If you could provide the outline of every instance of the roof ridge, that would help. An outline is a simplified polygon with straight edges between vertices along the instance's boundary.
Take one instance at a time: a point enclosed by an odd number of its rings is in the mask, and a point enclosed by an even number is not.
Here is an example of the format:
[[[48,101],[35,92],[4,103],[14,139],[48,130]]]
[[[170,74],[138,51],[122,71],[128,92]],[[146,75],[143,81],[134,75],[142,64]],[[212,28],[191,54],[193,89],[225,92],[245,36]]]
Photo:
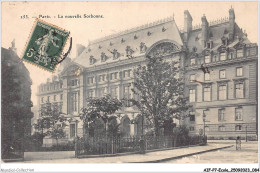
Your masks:
[[[145,29],[158,25],[172,21],[174,21],[174,16],[169,16],[171,17],[168,17],[154,21],[155,22],[152,22],[142,25],[121,31],[114,34],[111,34],[107,36],[105,36],[101,38],[95,39],[91,41],[89,41],[89,45],[104,41],[110,39],[117,37],[137,31],[144,29]]]

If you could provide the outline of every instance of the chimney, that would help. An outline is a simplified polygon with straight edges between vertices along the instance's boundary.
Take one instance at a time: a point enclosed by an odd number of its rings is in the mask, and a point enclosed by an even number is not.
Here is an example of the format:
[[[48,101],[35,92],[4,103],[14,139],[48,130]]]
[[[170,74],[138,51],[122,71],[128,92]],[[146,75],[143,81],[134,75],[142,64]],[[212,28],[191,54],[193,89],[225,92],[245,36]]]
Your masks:
[[[206,46],[206,42],[208,41],[208,35],[209,25],[205,15],[205,13],[201,19],[202,23],[202,29],[201,33],[202,31],[201,38],[201,42],[204,47]]]
[[[187,41],[189,36],[189,33],[192,29],[192,22],[193,20],[188,10],[185,10],[184,13],[184,40]]]
[[[11,47],[9,47],[9,50],[11,50],[16,53],[17,53],[17,49],[15,45],[15,39],[13,39],[13,41],[11,43]]]
[[[235,15],[234,10],[231,6],[231,9],[229,9],[229,40],[232,42],[234,40],[234,36],[235,28],[234,30],[235,26]]]

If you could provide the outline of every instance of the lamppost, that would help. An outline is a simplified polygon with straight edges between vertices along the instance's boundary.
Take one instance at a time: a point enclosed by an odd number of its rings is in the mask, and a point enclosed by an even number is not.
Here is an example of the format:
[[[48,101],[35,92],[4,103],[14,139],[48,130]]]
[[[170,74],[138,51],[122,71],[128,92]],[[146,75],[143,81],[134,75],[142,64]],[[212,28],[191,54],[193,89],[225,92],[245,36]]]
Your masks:
[[[246,127],[246,143],[248,141],[247,138],[247,124]]]
[[[203,111],[203,138],[205,138],[205,126],[206,116],[205,111]]]
[[[206,113],[204,112],[208,111],[208,107],[206,110],[203,110],[203,133],[204,131],[203,135],[203,139],[204,141],[206,136],[205,133],[205,127],[206,117]]]

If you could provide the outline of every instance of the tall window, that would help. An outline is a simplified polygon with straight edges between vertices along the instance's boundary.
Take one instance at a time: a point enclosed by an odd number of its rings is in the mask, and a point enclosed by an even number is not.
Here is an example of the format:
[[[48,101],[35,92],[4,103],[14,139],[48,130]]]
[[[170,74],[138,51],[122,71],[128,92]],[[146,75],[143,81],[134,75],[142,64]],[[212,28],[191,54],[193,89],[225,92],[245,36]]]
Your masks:
[[[196,90],[194,89],[190,89],[189,92],[189,101],[191,102],[195,102],[196,100]]]
[[[71,138],[75,137],[76,127],[75,129],[75,124],[70,124],[70,136]]]
[[[222,61],[226,60],[226,53],[220,53],[220,61]]]
[[[243,120],[243,115],[242,108],[236,108],[235,111],[235,120]]]
[[[93,84],[94,82],[94,77],[88,77],[88,82],[89,84]]]
[[[239,83],[235,84],[235,97],[238,98],[244,98],[244,83]]]
[[[236,76],[241,77],[239,76],[243,76],[243,68],[241,67],[237,67],[236,70]]]
[[[195,65],[195,58],[191,58],[190,61],[190,65]]]
[[[242,126],[240,125],[236,125],[235,128],[236,131],[241,131],[242,130]]]
[[[195,121],[195,113],[194,112],[190,112],[190,116],[189,114],[190,118],[190,121]]]
[[[105,76],[107,75],[100,75],[99,78],[99,82],[101,82],[105,81]]]
[[[63,87],[63,83],[61,81],[60,86],[61,89]]]
[[[111,73],[110,76],[111,81],[112,80],[117,79],[118,72],[114,72],[116,73]]]
[[[206,101],[211,101],[211,87],[207,86],[209,87],[204,87],[203,90],[203,100]]]
[[[98,91],[98,95],[99,97],[103,97],[105,93],[105,88],[103,87],[104,88],[99,88]]]
[[[210,74],[208,73],[204,73],[204,79],[205,81],[209,81],[210,79]]]
[[[218,112],[218,121],[224,121],[225,113],[225,109],[219,109]]]
[[[131,70],[125,70],[123,73],[123,78],[130,77],[131,75]]]
[[[41,97],[41,103],[45,102],[44,101],[44,97]]]
[[[256,55],[257,49],[257,47],[254,47],[250,48],[250,55]]]
[[[219,78],[222,79],[226,78],[226,70],[220,70],[219,73]]]
[[[210,63],[211,61],[210,56],[208,55],[206,56],[205,57],[205,63]]]
[[[50,102],[50,96],[47,96],[47,102]]]
[[[242,58],[244,56],[243,53],[243,49],[239,49],[238,51],[237,49],[237,58]]]
[[[60,110],[59,108],[60,112],[64,112],[62,111],[63,105],[63,104],[64,103],[60,102]]]
[[[190,77],[190,82],[194,82],[196,80],[195,75],[196,74],[191,74]]]
[[[223,85],[219,85],[219,94],[218,97],[219,95],[219,100],[226,100],[227,98],[227,85],[225,84]]]
[[[131,84],[126,84],[128,85],[124,85],[123,88],[123,95],[124,99],[126,99],[125,105],[128,106],[130,106],[130,102],[129,99],[131,99]]]
[[[234,53],[232,52],[230,52],[228,57],[229,59],[233,59],[234,57]]]
[[[60,94],[60,100],[63,100],[63,94]]]
[[[118,98],[118,87],[116,86],[112,86],[110,90],[111,96],[114,98]]]
[[[88,90],[88,97],[90,98],[94,97],[94,91],[92,90]]]
[[[72,80],[71,81],[71,86],[75,86],[79,85],[79,80],[78,79],[74,79]]]
[[[72,110],[73,112],[77,112],[78,108],[78,94],[76,93],[72,93]]]
[[[54,95],[54,101],[56,101],[56,95]]]

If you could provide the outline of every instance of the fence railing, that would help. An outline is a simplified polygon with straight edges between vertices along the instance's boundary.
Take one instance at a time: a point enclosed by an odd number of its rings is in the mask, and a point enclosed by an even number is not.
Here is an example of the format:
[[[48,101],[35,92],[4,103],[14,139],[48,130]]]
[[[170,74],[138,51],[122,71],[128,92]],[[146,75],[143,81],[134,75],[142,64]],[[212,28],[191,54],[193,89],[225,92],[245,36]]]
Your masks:
[[[157,137],[153,136],[144,136],[143,138],[139,137],[117,137],[99,138],[95,137],[95,138],[91,137],[87,139],[82,138],[76,139],[75,150],[76,157],[83,155],[96,155],[111,154],[131,152],[138,152],[142,153],[144,149],[145,150],[163,149],[175,147],[185,146],[192,145],[205,144],[207,140],[206,137],[204,140],[203,136],[176,137],[174,136],[161,136]]]

